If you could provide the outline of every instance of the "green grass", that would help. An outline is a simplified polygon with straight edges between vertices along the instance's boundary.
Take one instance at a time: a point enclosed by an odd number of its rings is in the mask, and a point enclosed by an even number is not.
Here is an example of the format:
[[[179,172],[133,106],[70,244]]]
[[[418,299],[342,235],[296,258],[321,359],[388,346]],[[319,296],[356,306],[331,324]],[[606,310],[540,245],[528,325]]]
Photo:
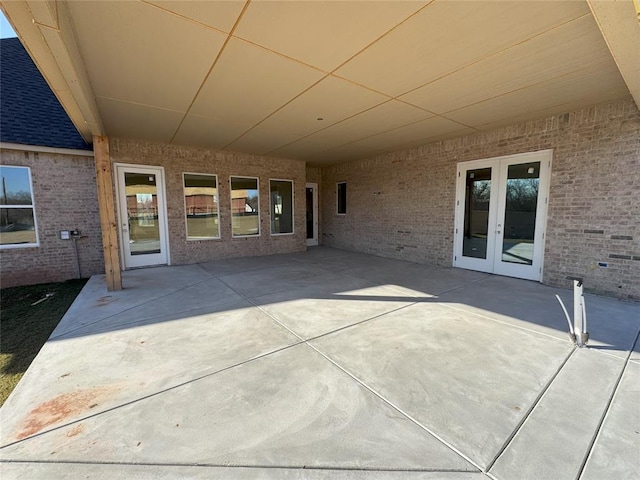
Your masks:
[[[4,403],[23,375],[85,284],[88,279],[83,279],[57,283],[52,283],[29,286],[8,288],[0,290],[0,406]],[[35,305],[31,305],[52,292],[53,296]]]

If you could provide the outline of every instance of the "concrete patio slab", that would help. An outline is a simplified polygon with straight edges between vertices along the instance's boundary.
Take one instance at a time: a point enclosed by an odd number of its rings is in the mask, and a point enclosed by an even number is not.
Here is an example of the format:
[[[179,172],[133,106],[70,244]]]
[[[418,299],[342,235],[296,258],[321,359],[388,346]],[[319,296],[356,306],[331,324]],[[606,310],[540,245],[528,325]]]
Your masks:
[[[472,471],[477,470],[461,457],[324,359],[307,345],[299,345],[121,407],[117,410],[92,416],[3,449],[0,453],[3,459],[8,455],[25,460],[35,460],[47,454],[50,461],[81,461],[106,462],[116,457],[123,463],[239,465],[251,466],[328,468]]]
[[[261,469],[242,467],[181,466],[137,465],[116,464],[112,465],[67,463],[31,463],[17,462],[0,464],[0,471],[4,478],[35,478],[65,480],[76,480],[80,478],[89,478],[93,480],[125,480],[138,479],[175,480],[227,480],[231,478],[238,480],[487,480],[486,476],[480,472],[426,472],[324,469],[284,468],[275,468]]]
[[[310,343],[353,375],[449,444],[464,453],[482,468],[489,465],[534,403],[540,393],[561,367],[572,350],[568,343],[520,329],[512,328],[438,304],[416,304],[369,322],[314,340]]]
[[[387,479],[456,480],[526,478],[574,479],[583,470],[583,479],[634,478],[638,470],[638,409],[640,304],[587,295],[587,309],[592,340],[588,348],[576,350],[569,342],[563,315],[554,297],[557,292],[569,305],[572,292],[530,282],[456,269],[438,268],[321,247],[297,254],[247,258],[182,267],[162,267],[124,272],[125,291],[107,293],[103,276],[92,278],[0,411],[0,476],[4,479],[96,478]],[[570,407],[579,398],[581,423],[570,421],[578,410]]]
[[[274,318],[302,338],[308,339],[320,335],[378,316],[419,301],[420,300],[400,288],[387,286],[372,286],[363,288],[341,289],[336,293],[312,287],[258,297],[252,300]]]
[[[474,284],[472,288],[462,288],[439,295],[438,301],[450,304],[464,310],[477,313],[496,320],[553,336],[563,340],[568,338],[568,326],[559,304],[555,298],[556,293],[560,296],[571,315],[573,304],[573,291],[555,288],[530,281],[491,275],[482,281]],[[590,346],[603,350],[625,359],[640,329],[640,316],[637,303],[627,302],[591,295],[584,295],[587,307],[588,327],[590,334]]]
[[[490,471],[497,479],[512,480],[539,478],[578,478],[582,467],[582,463],[587,455],[601,419],[605,412],[625,362],[613,356],[600,354],[596,351],[585,349],[577,349],[542,398],[508,447]],[[557,453],[549,456],[549,451]]]
[[[604,478],[614,478],[620,480],[628,480],[637,479],[640,468],[640,365],[630,362],[627,366],[611,405],[587,462],[581,480],[596,480]]]

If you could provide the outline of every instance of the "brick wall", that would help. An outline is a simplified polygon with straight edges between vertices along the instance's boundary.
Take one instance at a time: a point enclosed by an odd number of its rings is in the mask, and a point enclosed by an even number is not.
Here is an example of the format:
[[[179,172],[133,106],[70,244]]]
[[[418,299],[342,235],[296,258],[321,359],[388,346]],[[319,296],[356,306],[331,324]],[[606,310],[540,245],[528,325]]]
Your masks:
[[[112,162],[165,167],[165,173],[170,254],[171,264],[176,265],[211,261],[231,257],[264,255],[302,251],[306,250],[305,203],[305,190],[306,176],[305,163],[301,161],[280,159],[230,152],[223,152],[192,147],[178,146],[117,138],[110,140],[110,153]],[[220,206],[221,239],[197,240],[187,240],[184,209],[183,172],[218,175]],[[244,176],[259,177],[260,203],[260,236],[253,238],[232,238],[231,225],[230,176]],[[270,226],[269,179],[288,179],[294,181],[294,235],[270,236]]]
[[[40,246],[36,247],[4,249],[0,250],[1,284],[3,288],[22,285],[69,280],[76,277],[76,264],[72,241],[59,239],[59,230],[79,229],[82,237],[77,242],[82,278],[104,272],[101,234],[96,189],[95,167],[93,157],[2,149],[0,153],[3,166],[26,166],[31,168],[36,216]]]
[[[466,161],[553,148],[553,156],[546,236],[543,283],[569,287],[568,275],[584,276],[587,290],[623,298],[640,299],[640,113],[631,98],[547,118],[437,142],[408,150],[325,168],[322,172],[323,220],[323,244],[331,246],[443,266],[452,266],[454,234],[455,173],[457,163]],[[348,211],[346,216],[336,216],[336,183],[340,181],[348,181]],[[598,261],[608,262],[608,268],[597,268]]]

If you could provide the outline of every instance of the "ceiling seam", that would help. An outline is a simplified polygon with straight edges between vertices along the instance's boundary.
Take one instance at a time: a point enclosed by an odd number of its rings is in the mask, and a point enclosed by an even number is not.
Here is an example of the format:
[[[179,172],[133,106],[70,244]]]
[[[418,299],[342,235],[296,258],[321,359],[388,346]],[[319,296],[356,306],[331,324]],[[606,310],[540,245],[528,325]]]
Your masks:
[[[163,12],[168,14],[185,20],[207,29],[209,29],[225,35],[230,35],[230,32],[225,31],[216,27],[204,23],[197,20],[193,18],[179,13],[159,5],[153,3],[147,0],[137,0],[143,4],[155,8]]]
[[[391,32],[422,11],[437,0],[431,0],[407,17],[395,25],[380,36],[368,44],[332,70],[319,80],[310,86],[299,94],[295,96],[265,117],[241,135],[223,147],[223,150],[229,147],[249,133],[299,97],[321,82],[328,77],[333,75],[335,71],[336,71],[357,56]],[[381,94],[387,97],[391,97],[387,94]],[[378,94],[382,92],[374,92]]]
[[[441,80],[449,76],[492,58],[500,55],[514,48],[518,47],[542,36],[544,36],[557,29],[562,28],[585,17],[591,16],[590,12],[579,16],[530,37],[508,47],[481,58],[463,66],[446,73],[430,81],[409,90],[396,96],[398,97],[406,95],[426,86]]]
[[[558,75],[521,87],[517,88],[513,90],[496,95],[458,108],[447,111],[442,113],[443,116],[471,107],[499,98],[521,91],[538,86],[578,73],[591,69],[595,65],[591,64],[588,67],[580,68]],[[599,72],[605,71],[607,70],[599,70]]]
[[[176,130],[168,143],[172,145],[174,141],[196,100],[210,76],[214,68],[224,52],[226,47],[233,35],[233,33],[239,24],[251,1],[252,0],[247,0],[227,37],[224,42],[217,55],[195,94]]]
[[[113,97],[99,95],[94,98],[118,102],[152,109],[165,111],[182,114],[186,113],[182,110],[179,110],[153,105],[121,99]]]

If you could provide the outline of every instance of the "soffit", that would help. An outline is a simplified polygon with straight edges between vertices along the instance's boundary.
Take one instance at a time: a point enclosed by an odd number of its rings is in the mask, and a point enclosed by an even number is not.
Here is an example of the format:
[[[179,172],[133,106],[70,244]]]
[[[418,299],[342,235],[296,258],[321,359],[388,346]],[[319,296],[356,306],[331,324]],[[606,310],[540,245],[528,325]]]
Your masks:
[[[327,165],[513,122],[529,120],[630,95],[586,1],[525,2],[391,1],[316,2],[258,1],[193,2],[146,0],[125,2],[68,2],[68,22],[74,31],[64,39],[74,38],[107,135],[128,137],[309,160],[313,165]],[[46,74],[50,66],[38,64]]]

